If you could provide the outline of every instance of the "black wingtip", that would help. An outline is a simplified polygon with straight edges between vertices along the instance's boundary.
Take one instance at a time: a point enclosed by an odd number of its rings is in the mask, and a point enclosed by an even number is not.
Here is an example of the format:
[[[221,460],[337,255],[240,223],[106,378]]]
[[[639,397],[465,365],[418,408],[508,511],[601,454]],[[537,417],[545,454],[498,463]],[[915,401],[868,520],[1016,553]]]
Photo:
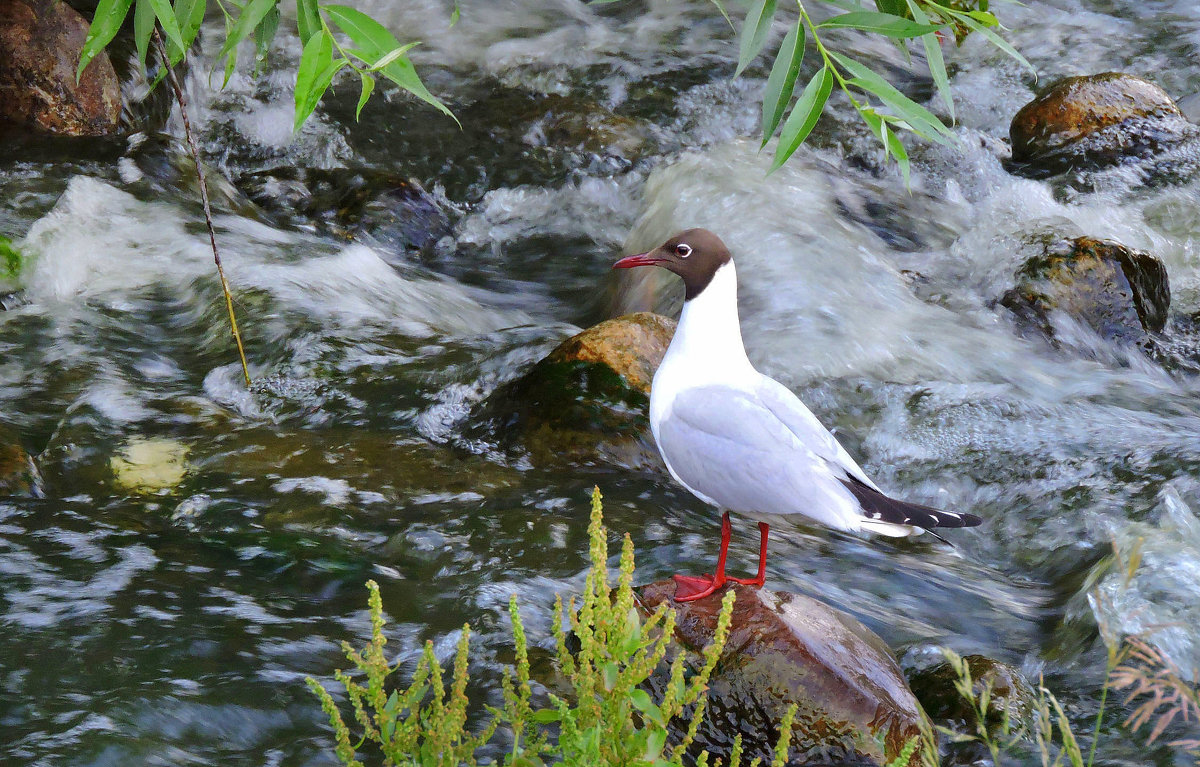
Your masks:
[[[894,499],[852,478],[840,480],[856,498],[867,517],[871,519],[895,524],[910,525],[930,531],[936,527],[949,528],[971,527],[981,525],[982,519],[976,515],[944,511],[922,505]]]

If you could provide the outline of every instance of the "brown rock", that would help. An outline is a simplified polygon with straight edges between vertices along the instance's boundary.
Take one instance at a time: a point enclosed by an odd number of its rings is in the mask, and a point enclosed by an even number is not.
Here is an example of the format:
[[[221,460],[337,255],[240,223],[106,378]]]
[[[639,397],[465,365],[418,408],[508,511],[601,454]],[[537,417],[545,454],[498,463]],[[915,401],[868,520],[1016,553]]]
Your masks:
[[[481,407],[467,435],[495,439],[507,447],[522,445],[536,463],[603,462],[638,468],[658,467],[658,455],[649,436],[647,409],[651,381],[673,335],[675,323],[668,318],[648,313],[638,313],[605,321],[564,341],[521,378],[497,390]]]
[[[21,124],[29,124],[50,132],[78,136],[107,135],[117,130],[121,109],[119,80],[107,56],[102,51],[89,65],[76,84],[75,73],[89,25],[79,13],[57,0],[0,0],[0,119]]]
[[[648,312],[638,312],[602,322],[566,340],[547,356],[547,362],[569,363],[573,362],[596,363],[605,365],[622,377],[628,385],[649,394],[654,373],[661,362],[674,333],[676,323],[668,318]]]
[[[1100,167],[1120,162],[1124,159],[1150,155],[1195,134],[1195,127],[1189,123],[1166,92],[1154,83],[1131,75],[1110,72],[1101,74],[1067,78],[1054,84],[1017,112],[1011,124],[1012,159],[1019,170],[1024,165],[1028,170],[1056,173],[1071,169]]]
[[[648,140],[646,132],[642,125],[633,119],[615,114],[595,102],[580,102],[559,96],[548,96],[543,103],[550,108],[540,125],[547,146],[572,147],[594,154],[633,159],[644,153]]]
[[[1159,333],[1165,325],[1170,301],[1170,290],[1166,268],[1158,258],[1146,252],[1130,248],[1115,242],[1081,237],[1050,242],[1042,255],[1030,259],[1016,273],[1016,286],[1001,297],[1001,304],[1013,311],[1020,320],[1052,339],[1056,336],[1052,313],[1061,312],[1090,327],[1104,338],[1134,342],[1144,342],[1148,334]]]
[[[1029,718],[1034,709],[1036,698],[1032,689],[1017,669],[982,655],[969,655],[962,658],[971,674],[973,692],[977,700],[986,688],[989,692],[990,702],[987,719],[988,730],[1002,727],[1006,712],[1013,728]],[[943,662],[910,675],[910,685],[925,711],[935,720],[965,725],[968,730],[974,730],[976,714],[972,704],[963,697],[955,687],[958,676],[950,662]]]
[[[925,757],[936,762],[936,745],[930,724],[887,646],[856,619],[806,596],[731,585],[737,592],[729,637],[710,682],[706,717],[694,746],[727,760],[735,736],[741,734],[745,753],[744,762],[757,756],[769,764],[778,738],[778,724],[791,703],[797,704],[788,765],[888,764],[911,738],[923,739],[924,745],[913,754],[909,765],[920,765]],[[669,580],[644,586],[638,591],[641,608],[651,611],[666,600],[677,614],[676,640],[688,651],[697,652],[712,640],[723,591],[693,602],[677,603],[673,600],[675,584]]]
[[[13,435],[0,426],[0,496],[26,495],[35,491],[37,477],[36,470],[31,459]]]

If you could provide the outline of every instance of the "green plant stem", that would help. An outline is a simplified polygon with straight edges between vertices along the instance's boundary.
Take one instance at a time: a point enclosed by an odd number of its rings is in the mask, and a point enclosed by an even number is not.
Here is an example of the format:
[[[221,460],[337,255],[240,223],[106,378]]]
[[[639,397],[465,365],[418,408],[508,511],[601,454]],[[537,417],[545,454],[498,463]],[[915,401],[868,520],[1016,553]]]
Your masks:
[[[802,20],[809,29],[809,33],[821,56],[825,66],[833,74],[839,85],[856,109],[861,111],[863,107],[854,96],[847,82],[829,55],[818,33],[816,24],[812,20],[805,7],[802,0],[796,0]]]
[[[205,173],[198,148],[191,129],[186,99],[157,28],[153,32],[154,43],[162,65],[166,68],[168,79],[174,92],[181,111],[186,140],[193,159],[200,190],[204,215],[212,252],[224,296],[234,338],[238,352],[242,370],[247,389],[252,383],[242,340],[237,322],[232,296],[224,273],[215,234]]]
[[[1113,671],[1121,660],[1120,653],[1111,647],[1106,646],[1107,656],[1106,671],[1100,701],[1093,733],[1092,741],[1087,762],[1088,767],[1093,766],[1098,743]]]

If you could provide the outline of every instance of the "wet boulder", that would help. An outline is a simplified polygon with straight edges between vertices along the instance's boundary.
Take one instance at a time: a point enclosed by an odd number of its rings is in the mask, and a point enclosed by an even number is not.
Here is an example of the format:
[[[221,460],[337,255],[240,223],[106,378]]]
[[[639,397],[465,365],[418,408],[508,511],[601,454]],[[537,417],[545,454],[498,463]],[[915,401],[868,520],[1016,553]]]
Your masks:
[[[1052,85],[1018,111],[1011,124],[1012,170],[1031,177],[1042,177],[1074,170],[1092,170],[1149,158],[1183,144],[1200,141],[1200,129],[1190,123],[1163,89],[1147,80],[1122,73],[1109,73],[1067,78]]]
[[[925,756],[936,762],[936,744],[930,722],[915,698],[888,647],[858,620],[807,596],[731,585],[737,592],[729,636],[711,680],[705,718],[693,745],[727,761],[735,735],[742,735],[744,762],[757,757],[770,764],[779,734],[778,725],[791,704],[798,705],[787,765],[888,765],[912,738],[922,744],[911,756],[909,765],[921,765]],[[665,600],[677,614],[676,640],[682,649],[695,655],[712,640],[724,592],[688,603],[674,602],[674,581],[666,580],[639,588],[639,608],[652,611]]]
[[[316,226],[326,232],[349,239],[367,236],[396,251],[427,249],[450,232],[449,219],[436,200],[414,180],[393,172],[363,168],[340,168],[334,169],[279,167],[242,175],[237,185],[257,204],[284,223],[295,226]]]
[[[539,464],[561,462],[599,462],[646,468],[661,465],[649,433],[648,406],[651,381],[674,333],[675,321],[644,311],[607,320],[565,340],[526,374],[494,392],[477,411],[470,432],[476,436],[493,439],[508,447],[520,446]]]
[[[652,148],[648,131],[642,124],[631,118],[615,114],[598,103],[555,95],[549,95],[539,100],[537,107],[545,112],[534,120],[524,139],[525,144],[571,150],[587,154],[630,160],[636,159]]]
[[[1016,285],[1002,296],[1000,303],[1011,311],[1025,329],[1038,332],[1056,344],[1060,329],[1057,317],[1064,315],[1090,328],[1103,338],[1148,346],[1151,337],[1164,329],[1170,302],[1170,288],[1166,269],[1161,260],[1151,254],[1110,241],[1080,237],[1073,239],[1060,239],[1049,242],[1042,253],[1028,260],[1015,274]]]
[[[990,729],[1002,726],[1005,712],[1014,726],[1031,716],[1036,703],[1034,691],[1018,670],[1006,664],[983,655],[968,655],[961,658],[971,677],[973,693],[977,701],[986,688],[990,702],[987,725]],[[945,660],[909,673],[909,685],[925,711],[933,720],[963,726],[973,731],[975,714],[971,703],[964,698],[955,686],[960,677],[950,661]]]
[[[98,136],[116,132],[121,112],[121,92],[119,80],[108,57],[102,52],[94,58],[76,83],[75,72],[89,24],[77,11],[57,0],[0,0],[0,120],[36,127],[44,131],[73,136]]]
[[[27,495],[35,492],[38,482],[38,477],[35,465],[14,434],[0,426],[0,497],[22,495]]]

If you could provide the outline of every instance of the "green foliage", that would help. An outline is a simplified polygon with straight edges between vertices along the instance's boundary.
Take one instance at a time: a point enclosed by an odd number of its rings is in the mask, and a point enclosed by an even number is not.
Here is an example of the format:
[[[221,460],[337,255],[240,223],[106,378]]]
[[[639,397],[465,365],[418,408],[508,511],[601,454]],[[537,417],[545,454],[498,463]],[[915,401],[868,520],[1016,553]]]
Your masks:
[[[989,751],[994,765],[999,765],[1001,753],[1013,747],[1023,740],[1027,734],[1019,722],[1014,725],[1012,705],[1007,705],[1001,713],[1000,725],[994,729],[989,727],[989,720],[994,712],[993,681],[989,679],[981,682],[978,690],[968,662],[947,647],[941,651],[955,673],[955,689],[972,710],[974,733],[962,733],[938,726],[939,731],[956,742],[975,741],[982,743]]]
[[[337,671],[334,678],[343,685],[353,715],[349,724],[329,692],[313,678],[305,680],[329,718],[334,734],[336,755],[346,767],[359,766],[358,750],[370,742],[388,764],[406,767],[447,767],[476,764],[477,752],[503,726],[512,742],[501,763],[514,767],[560,764],[575,767],[680,767],[704,717],[708,681],[727,639],[735,592],[726,592],[713,641],[691,668],[681,651],[669,662],[663,699],[656,703],[642,687],[667,659],[674,631],[675,613],[663,604],[644,622],[635,608],[633,591],[634,557],[631,538],[624,536],[616,588],[609,582],[607,531],[602,523],[601,497],[597,489],[593,494],[589,532],[591,564],[580,603],[556,601],[555,638],[559,671],[566,682],[562,691],[548,693],[549,707],[534,709],[526,635],[514,596],[509,605],[516,659],[516,670],[509,670],[502,683],[504,707],[488,709],[492,718],[474,736],[467,731],[467,668],[469,627],[463,627],[449,690],[429,642],[408,686],[387,690],[389,676],[395,672],[384,657],[383,612],[377,584],[368,582],[372,638],[361,653],[344,643],[345,654],[358,671],[354,676]],[[795,706],[785,713],[772,767],[781,767],[786,762]],[[680,742],[668,747],[668,724],[691,708],[691,721]],[[741,767],[741,739],[736,740],[728,767]],[[572,653],[565,625],[569,625],[578,649]],[[694,763],[704,767],[711,761],[705,752]],[[351,725],[362,732],[359,742],[353,743]]]
[[[940,41],[949,31],[957,42],[975,32],[1032,70],[1028,62],[994,31],[1000,23],[988,9],[988,0],[874,0],[875,11],[864,5],[865,0],[808,0],[836,6],[847,11],[819,23],[811,18],[803,0],[796,0],[797,15],[776,54],[763,99],[763,146],[783,124],[772,170],[779,168],[804,143],[825,108],[835,83],[909,179],[909,156],[897,133],[908,130],[934,142],[947,143],[951,134],[941,120],[897,90],[864,64],[826,47],[821,31],[852,29],[878,34],[894,41],[908,55],[908,44],[920,39],[928,68],[952,120],[955,112]],[[427,90],[407,54],[416,42],[402,44],[388,29],[352,6],[296,0],[296,30],[302,45],[295,90],[295,131],[300,129],[342,69],[351,69],[361,84],[356,116],[360,115],[381,77],[456,120],[448,108]],[[112,39],[132,10],[138,59],[145,69],[151,38],[158,28],[167,39],[169,66],[180,63],[195,40],[209,0],[100,0],[80,57],[77,77]],[[225,21],[226,36],[216,58],[224,63],[224,83],[232,76],[241,42],[253,39],[258,61],[262,63],[279,26],[279,0],[214,0]],[[735,76],[742,73],[763,50],[777,12],[777,0],[752,0],[743,21]],[[810,39],[821,64],[785,118]],[[457,23],[461,11],[455,3],[449,25]],[[720,0],[711,0],[728,21],[728,13]],[[606,4],[617,0],[592,0],[592,4]]]
[[[906,742],[901,750],[885,767],[908,767],[912,757],[917,751],[921,744],[921,736],[913,736]]]
[[[359,114],[372,93],[378,75],[455,120],[449,109],[426,89],[407,54],[416,43],[401,44],[384,26],[355,8],[334,4],[320,4],[315,0],[296,0],[296,31],[303,45],[295,91],[296,118],[294,126],[297,131],[311,114],[339,71],[347,67],[357,74],[362,85]],[[151,39],[158,30],[166,39],[167,65],[173,67],[181,63],[194,43],[209,6],[207,0],[100,0],[80,55],[76,78],[80,77],[93,58],[111,42],[132,10],[135,43],[139,63],[144,72],[147,65]],[[215,6],[225,21],[225,38],[216,58],[218,64],[224,62],[224,86],[235,71],[239,46],[252,39],[258,63],[263,63],[280,24],[280,0],[215,0]],[[156,85],[167,72],[163,66],[152,85]],[[456,5],[451,23],[457,20],[458,10]]]
[[[907,181],[909,173],[909,156],[897,132],[910,131],[937,143],[948,143],[951,133],[940,119],[907,97],[862,62],[827,47],[820,34],[827,30],[854,29],[879,34],[894,41],[908,55],[908,43],[920,39],[930,74],[953,120],[954,110],[941,44],[948,31],[959,41],[971,32],[978,32],[994,45],[1029,68],[1029,63],[993,30],[1000,24],[988,8],[988,0],[875,0],[875,10],[868,9],[861,0],[808,0],[834,5],[847,11],[819,23],[813,20],[803,0],[795,0],[799,16],[789,23],[789,30],[776,55],[763,97],[763,147],[783,122],[772,170],[777,169],[795,153],[811,132],[824,109],[835,82],[883,146],[886,154],[896,160]],[[743,21],[736,77],[760,54],[777,10],[775,0],[754,0]],[[795,93],[796,77],[805,56],[805,42],[809,39],[822,64],[797,98],[786,121],[781,119]]]
[[[0,277],[15,278],[19,276],[23,265],[24,259],[23,254],[12,244],[11,240],[4,236],[0,235]]]

